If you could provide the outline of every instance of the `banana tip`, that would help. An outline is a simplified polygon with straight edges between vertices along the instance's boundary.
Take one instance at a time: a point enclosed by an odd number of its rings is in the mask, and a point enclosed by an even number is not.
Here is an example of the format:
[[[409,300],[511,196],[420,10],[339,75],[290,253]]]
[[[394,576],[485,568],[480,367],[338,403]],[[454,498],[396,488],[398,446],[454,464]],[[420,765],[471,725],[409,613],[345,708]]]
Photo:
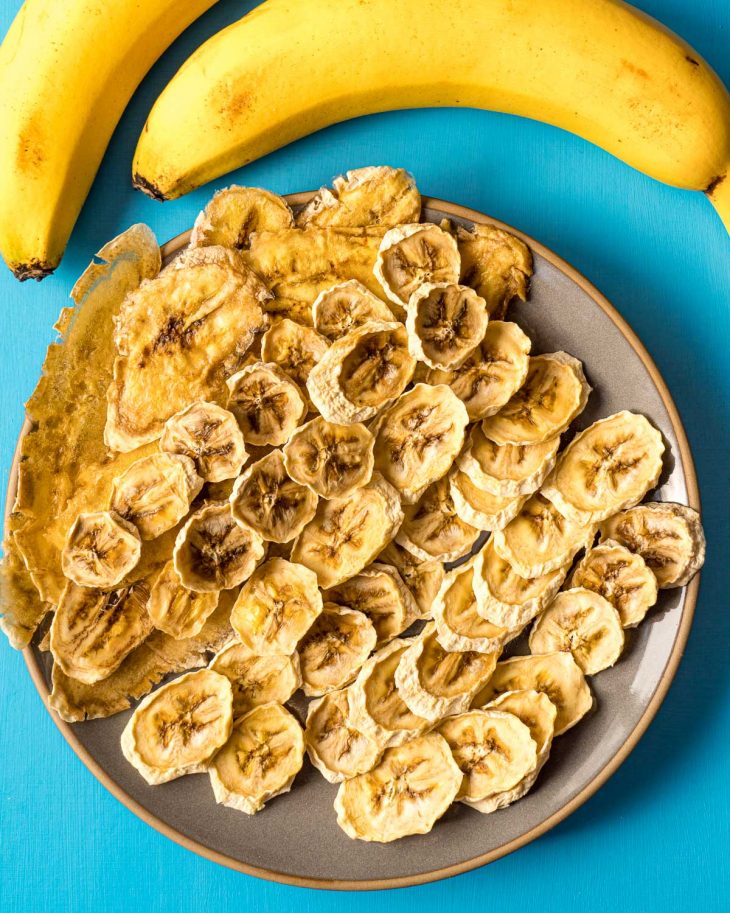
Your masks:
[[[12,266],[11,269],[15,278],[22,282],[31,279],[40,281],[54,272],[57,264],[53,264],[35,259],[26,263],[22,263]]]
[[[132,182],[134,188],[141,191],[153,199],[160,201],[165,201],[167,197],[154,183],[135,171]]]

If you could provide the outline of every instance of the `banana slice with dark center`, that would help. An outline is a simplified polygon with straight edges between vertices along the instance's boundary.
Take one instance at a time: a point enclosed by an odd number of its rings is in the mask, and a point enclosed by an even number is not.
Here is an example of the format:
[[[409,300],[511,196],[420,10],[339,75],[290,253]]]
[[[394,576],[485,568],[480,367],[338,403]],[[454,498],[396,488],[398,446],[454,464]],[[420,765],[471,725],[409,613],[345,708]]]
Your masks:
[[[349,688],[331,692],[309,704],[305,732],[305,746],[311,762],[329,782],[338,783],[369,771],[376,765],[382,754],[382,750],[374,740],[366,736],[353,725],[349,717]]]
[[[175,639],[182,639],[196,636],[200,632],[208,618],[216,609],[219,599],[219,592],[196,592],[185,587],[180,580],[172,561],[168,561],[158,575],[152,587],[147,604],[147,610],[155,628],[168,634]]]
[[[235,719],[257,706],[272,702],[283,704],[288,701],[301,685],[301,676],[298,657],[296,651],[289,655],[275,654],[260,656],[244,643],[236,641],[232,641],[215,655],[209,664],[209,668],[228,678],[231,684],[233,697],[233,714]]]
[[[381,645],[404,631],[420,614],[415,598],[403,581],[398,571],[394,567],[380,563],[373,563],[359,573],[326,591],[326,598],[337,604],[351,608],[365,614],[373,624],[376,633],[378,645]]]
[[[480,530],[490,531],[502,528],[518,514],[528,495],[502,496],[478,488],[463,471],[456,466],[449,475],[449,489],[456,513],[463,521]]]
[[[571,583],[572,587],[584,587],[599,594],[609,601],[618,612],[624,628],[630,628],[639,624],[657,600],[658,588],[656,576],[639,554],[633,553],[615,541],[608,539],[587,552],[572,574]]]
[[[246,460],[247,454],[242,433],[233,414],[215,403],[195,402],[167,420],[160,441],[160,450],[170,454],[181,454],[193,460],[198,477],[208,482],[218,482],[236,477]]]
[[[457,228],[457,239],[461,262],[461,281],[473,287],[486,301],[490,317],[502,318],[510,302],[516,298],[525,302],[533,266],[532,257],[527,246],[515,236],[490,224],[475,224],[471,230],[461,227]]]
[[[531,494],[539,488],[555,464],[560,441],[559,435],[539,444],[496,444],[485,436],[480,425],[473,425],[469,433],[466,446],[458,461],[458,466],[469,478],[474,485],[483,490],[502,497],[514,497]]]
[[[294,380],[303,393],[306,389],[306,383],[312,369],[323,356],[329,346],[328,340],[315,330],[287,318],[282,318],[275,321],[262,337],[261,357],[264,362],[277,364],[287,376]]]
[[[118,585],[139,562],[141,553],[141,539],[136,527],[113,511],[99,511],[79,514],[67,533],[61,556],[63,574],[79,586],[109,589]]]
[[[205,208],[196,218],[190,238],[190,248],[216,245],[240,250],[248,248],[251,234],[261,231],[275,231],[291,227],[293,223],[293,214],[286,201],[268,190],[233,185],[216,192]]]
[[[410,351],[418,359],[432,368],[447,370],[461,365],[482,342],[488,325],[488,316],[484,300],[471,288],[448,282],[438,283],[426,283],[415,290],[408,301],[406,321]]]
[[[394,541],[389,544],[379,556],[379,561],[394,567],[400,577],[415,599],[418,609],[418,616],[422,618],[430,617],[432,613],[432,605],[443,581],[445,572],[443,565],[439,560],[431,558],[427,560],[418,558],[405,548]]]
[[[427,488],[415,504],[407,505],[404,510],[404,519],[395,540],[418,558],[424,560],[437,559],[444,562],[455,561],[470,553],[480,534],[479,530],[463,521],[457,514],[449,489],[448,478],[442,478]]]
[[[304,694],[310,697],[317,697],[341,688],[351,682],[376,645],[376,631],[371,621],[364,613],[332,603],[325,603],[324,608],[299,643],[298,647]]]
[[[236,417],[246,443],[277,446],[285,443],[302,420],[307,410],[305,399],[298,386],[275,364],[259,362],[249,365],[226,380],[229,391],[228,408]]]
[[[332,342],[344,336],[352,330],[370,321],[385,322],[392,322],[394,318],[391,308],[357,280],[349,280],[322,291],[317,297],[312,306],[314,329]]]
[[[431,223],[411,223],[399,225],[387,231],[382,240],[374,267],[374,273],[391,301],[404,308],[415,291],[425,283],[459,283],[460,259],[456,243],[452,235]]]

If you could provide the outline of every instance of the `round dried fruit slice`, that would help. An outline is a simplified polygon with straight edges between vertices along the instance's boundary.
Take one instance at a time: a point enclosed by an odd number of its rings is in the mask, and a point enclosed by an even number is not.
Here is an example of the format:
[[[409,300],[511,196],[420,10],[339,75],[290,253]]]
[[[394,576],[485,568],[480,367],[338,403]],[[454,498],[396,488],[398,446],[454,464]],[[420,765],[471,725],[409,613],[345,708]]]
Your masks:
[[[307,389],[312,402],[325,419],[331,422],[344,424],[367,421],[375,416],[381,408],[400,395],[412,378],[416,363],[408,349],[407,333],[403,323],[391,322],[369,321],[355,328],[334,342],[311,371],[307,383]]]
[[[310,489],[317,495],[326,499],[345,496],[368,482],[372,475],[374,463],[374,436],[364,425],[357,423],[343,425],[330,423],[320,415],[295,431],[283,450],[285,465],[291,478]]]
[[[287,441],[306,413],[307,407],[304,397],[298,386],[275,364],[257,362],[244,368],[230,377],[226,382],[229,391],[228,408],[234,415],[241,429],[245,442],[256,445],[281,445]]]
[[[298,646],[304,693],[309,697],[317,697],[343,687],[351,682],[376,645],[376,633],[373,624],[364,613],[325,602],[324,609],[301,640]]]
[[[196,401],[167,420],[159,444],[161,451],[172,454],[181,454],[193,460],[197,474],[205,481],[214,482],[236,478],[246,460],[247,454],[242,433],[233,414],[214,403]]]
[[[563,351],[530,358],[527,376],[522,386],[497,413],[483,420],[482,429],[486,437],[498,444],[534,444],[543,442],[560,435],[585,408],[591,389],[585,377],[581,362]]]
[[[424,560],[437,559],[444,562],[455,561],[469,554],[480,535],[480,530],[464,522],[457,514],[450,494],[448,478],[442,478],[427,488],[416,503],[405,507],[403,522],[396,536],[396,541],[417,557]]]
[[[172,561],[168,561],[159,573],[152,587],[147,604],[147,610],[155,628],[168,634],[175,639],[182,639],[195,636],[200,632],[208,618],[218,606],[219,592],[196,592],[183,586]]]
[[[374,273],[390,300],[401,307],[405,307],[414,291],[425,283],[455,283],[459,281],[460,259],[455,240],[452,235],[431,223],[409,223],[391,228],[383,237],[374,266]]]
[[[228,679],[208,669],[203,669],[183,675],[164,685],[146,697],[134,711],[121,736],[121,746],[124,756],[139,772],[149,785],[158,785],[188,774],[204,772],[212,756],[228,740],[232,725],[232,693]]]
[[[417,613],[414,617],[426,618],[431,617],[433,600],[438,592],[443,581],[445,573],[443,565],[439,560],[432,559],[426,560],[419,559],[409,551],[394,541],[389,544],[379,556],[379,561],[392,566],[414,598],[417,606]]]
[[[446,385],[433,386],[420,383],[403,395],[374,422],[371,429],[375,437],[375,467],[398,491],[406,503],[414,503],[430,484],[446,475],[462,448],[468,419],[464,405]]]
[[[253,464],[237,479],[230,497],[231,510],[234,517],[254,529],[266,541],[280,543],[288,542],[294,539],[314,517],[317,506],[317,496],[313,491],[293,480],[286,471],[284,457],[281,451],[276,449]]]
[[[461,281],[471,286],[486,300],[490,317],[503,317],[511,301],[515,298],[526,301],[530,275],[533,271],[532,257],[527,246],[515,236],[490,224],[475,224],[471,230],[459,226],[457,230],[458,246],[461,258]]]
[[[257,532],[233,518],[229,502],[211,502],[193,514],[178,533],[173,554],[174,567],[183,586],[196,592],[211,592],[236,587],[249,577],[258,563],[264,557],[265,545]]]
[[[480,530],[491,531],[502,528],[518,514],[528,495],[512,496],[501,496],[481,489],[474,485],[466,473],[456,467],[449,475],[450,494],[457,514],[463,521]]]
[[[623,628],[633,628],[642,621],[648,610],[656,603],[658,592],[657,578],[642,557],[609,538],[587,552],[573,572],[571,579],[571,587],[584,587],[599,594],[609,601],[618,612]]]
[[[465,449],[458,461],[458,466],[469,478],[474,485],[483,490],[502,497],[514,497],[531,494],[538,489],[555,464],[560,441],[559,435],[540,444],[522,445],[497,445],[486,437],[478,424],[471,428]]]
[[[471,355],[484,338],[489,320],[484,300],[471,288],[449,282],[437,283],[426,283],[415,290],[408,301],[406,323],[411,354],[432,368],[448,370],[458,367]]]
[[[428,733],[398,747],[389,749],[375,768],[340,784],[335,803],[338,825],[353,839],[385,843],[410,835],[428,833],[456,798],[463,778],[445,739],[436,733]]]
[[[327,591],[326,598],[337,604],[354,609],[366,615],[372,623],[376,633],[378,645],[381,645],[404,631],[420,614],[415,599],[404,583],[399,573],[394,567],[379,563],[374,563],[359,573]]]
[[[294,380],[303,393],[306,389],[306,383],[312,369],[323,356],[329,346],[328,340],[315,330],[287,318],[280,318],[270,327],[263,336],[261,348],[261,357],[264,362],[277,364],[288,377]]]
[[[293,782],[303,763],[304,753],[304,741],[302,729],[295,717],[278,703],[272,702],[255,707],[235,722],[227,742],[214,757],[208,769],[216,802],[251,815],[261,810],[270,799],[290,791]]]
[[[382,750],[374,740],[366,736],[353,725],[349,718],[349,689],[331,692],[309,704],[305,732],[305,745],[311,762],[330,783],[338,783],[371,770],[381,757]]]
[[[233,185],[216,192],[195,221],[190,239],[190,248],[218,245],[229,248],[244,249],[249,246],[250,235],[258,231],[276,231],[293,226],[293,214],[286,201],[269,190]]]
[[[694,509],[672,502],[648,502],[620,513],[603,522],[600,527],[600,542],[611,538],[641,556],[657,578],[659,588],[684,587],[704,564],[706,547],[704,534],[699,515]]]
[[[370,321],[385,322],[393,322],[393,313],[388,305],[376,296],[357,280],[349,280],[321,292],[313,303],[312,307],[314,328],[331,342],[337,340],[356,328]]]
[[[316,573],[322,588],[333,587],[358,573],[376,557],[393,537],[404,519],[398,495],[394,488],[376,472],[368,484],[358,489],[357,495],[320,501],[314,517],[297,538],[292,549],[292,559],[308,567]]]
[[[62,571],[67,578],[82,587],[97,587],[101,589],[109,589],[118,585],[129,572],[138,564],[141,553],[141,539],[136,527],[113,511],[100,511],[79,514],[69,529],[61,555]]]
[[[257,706],[271,702],[286,703],[301,685],[301,677],[297,652],[288,655],[276,654],[261,656],[252,651],[245,643],[232,641],[216,654],[209,664],[209,668],[228,678],[231,684],[233,697],[233,717],[237,718]]]
[[[267,561],[256,569],[240,590],[231,614],[231,624],[243,643],[259,655],[290,654],[295,651],[298,643],[322,611],[323,603],[315,573],[300,565],[278,557]]]

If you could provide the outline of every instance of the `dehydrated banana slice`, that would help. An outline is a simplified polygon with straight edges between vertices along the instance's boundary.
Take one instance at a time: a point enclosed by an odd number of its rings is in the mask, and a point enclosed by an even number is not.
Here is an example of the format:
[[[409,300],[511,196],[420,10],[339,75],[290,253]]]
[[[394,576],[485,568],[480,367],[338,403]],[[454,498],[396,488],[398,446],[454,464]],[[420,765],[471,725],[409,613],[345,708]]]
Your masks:
[[[383,412],[373,425],[375,467],[398,491],[406,503],[414,503],[430,484],[446,475],[462,448],[468,419],[464,405],[446,385],[433,386],[417,384]]]
[[[400,395],[412,377],[416,363],[408,349],[407,332],[402,323],[394,322],[367,321],[335,341],[311,371],[307,383],[307,389],[311,400],[327,421],[344,424],[367,421],[376,415],[381,408]]]
[[[277,319],[262,337],[261,357],[264,362],[277,364],[285,374],[296,382],[303,393],[306,388],[306,383],[312,369],[321,359],[329,346],[329,342],[315,330],[287,318]]]
[[[380,758],[382,751],[377,742],[366,736],[353,725],[349,717],[349,689],[331,692],[309,704],[305,732],[305,746],[311,762],[329,782],[338,783],[371,770]]]
[[[539,444],[516,445],[512,444],[498,445],[486,437],[479,425],[473,425],[470,431],[465,449],[458,461],[458,466],[478,488],[503,497],[514,497],[531,494],[538,489],[555,464],[560,441],[559,435]]]
[[[483,340],[488,324],[488,316],[484,300],[471,288],[448,282],[438,283],[426,283],[415,290],[407,303],[406,327],[408,332],[410,350],[415,357],[432,368],[445,370],[456,368],[465,361]]]
[[[564,580],[568,570],[567,564],[548,573],[532,578],[525,578],[518,574],[508,561],[504,560],[495,550],[493,541],[488,541],[476,557],[473,583],[479,615],[493,624],[510,629],[527,624],[553,600]]]
[[[602,523],[600,529],[600,540],[613,539],[641,557],[656,576],[659,588],[684,587],[704,564],[706,548],[704,534],[698,512],[683,505],[671,502],[648,502],[618,514]]]
[[[490,224],[475,224],[471,231],[459,226],[457,230],[458,247],[461,258],[461,281],[471,286],[486,300],[490,316],[503,317],[511,301],[515,298],[526,301],[529,281],[533,271],[532,257],[527,246],[515,236]]]
[[[241,589],[231,613],[231,624],[242,641],[259,655],[290,654],[295,651],[299,642],[322,611],[323,603],[315,574],[304,566],[280,558],[273,558],[256,569]]]
[[[665,449],[661,433],[642,415],[627,411],[623,411],[594,423],[575,437],[561,455],[554,469],[542,488],[543,494],[555,504],[563,515],[578,522],[600,521],[623,509],[636,505],[657,482],[662,470],[662,455]]]
[[[191,502],[202,488],[203,480],[197,474],[195,464],[188,456],[164,452],[150,455],[135,461],[113,482],[109,508],[135,526],[143,540],[154,539],[175,526],[188,513]]]
[[[404,631],[420,614],[415,598],[403,581],[399,573],[394,567],[380,563],[374,563],[359,573],[327,591],[326,598],[337,604],[354,609],[366,615],[374,626],[378,644],[381,645]]]
[[[439,590],[444,578],[445,571],[442,563],[436,559],[423,560],[418,558],[396,542],[391,542],[379,556],[379,561],[394,567],[407,588],[415,599],[418,609],[418,616],[422,618],[430,617],[432,613],[432,603]]]
[[[585,408],[591,389],[585,377],[581,362],[565,352],[556,352],[550,354],[530,357],[527,376],[523,384],[504,406],[495,414],[483,420],[482,430],[486,437],[498,444],[534,444],[543,442],[560,435]]]
[[[304,741],[302,729],[295,717],[278,703],[271,702],[254,708],[234,723],[228,742],[215,755],[208,769],[216,802],[251,815],[260,811],[269,800],[289,791],[297,774],[302,767],[304,755]]]
[[[231,683],[233,698],[233,714],[235,719],[257,706],[271,702],[286,703],[301,685],[301,676],[297,652],[288,655],[278,654],[260,656],[242,642],[233,641],[217,653],[210,662],[209,668],[225,676]]]
[[[385,322],[392,322],[394,318],[390,307],[357,280],[349,280],[322,291],[316,298],[312,306],[313,323],[315,330],[331,341],[335,341],[355,329],[370,321]]]
[[[404,510],[404,519],[396,537],[397,542],[417,557],[424,560],[438,559],[444,562],[455,561],[470,553],[480,534],[479,530],[464,522],[457,514],[450,494],[448,478],[443,478],[428,487],[415,504],[407,505]]]
[[[431,369],[427,371],[424,379],[431,384],[447,384],[464,403],[471,421],[477,421],[488,417],[499,411],[524,383],[528,370],[531,341],[516,323],[491,320],[481,341],[473,352],[458,367],[447,370]]]
[[[228,408],[234,415],[241,429],[245,442],[257,445],[281,445],[287,441],[296,427],[300,424],[307,410],[306,402],[298,386],[277,365],[260,362],[246,367],[226,380],[229,391]]]
[[[415,290],[425,283],[455,283],[459,282],[460,258],[453,236],[433,223],[411,223],[399,225],[387,231],[382,239],[374,267],[374,273],[391,301],[404,308]]]
[[[310,489],[317,495],[326,499],[345,496],[368,482],[372,475],[374,463],[374,436],[362,423],[342,425],[331,423],[320,415],[295,431],[283,450],[285,465],[291,478]]]
[[[196,636],[203,627],[206,621],[218,605],[219,592],[209,592],[201,593],[190,590],[183,586],[176,572],[172,561],[168,561],[158,575],[152,587],[147,604],[147,610],[154,626],[177,640]]]
[[[237,271],[245,276],[249,268],[241,251],[220,245],[213,245],[204,247],[188,247],[179,252],[170,263],[165,266],[163,271],[185,269],[205,264],[214,264]]]
[[[198,477],[208,482],[218,482],[237,477],[247,457],[243,436],[234,415],[216,404],[207,402],[196,402],[171,417],[165,424],[159,446],[162,451],[171,454],[181,454],[193,460]]]
[[[624,629],[634,627],[642,621],[648,610],[656,603],[658,592],[657,578],[642,557],[610,538],[588,551],[572,573],[571,587],[584,587],[599,594],[609,601],[618,612]]]
[[[264,555],[265,547],[260,535],[248,526],[237,521],[233,516],[229,502],[211,502],[195,512],[181,529],[176,539],[173,555],[174,567],[184,587],[197,592],[212,592],[235,587],[248,578]]]
[[[286,200],[267,190],[233,185],[216,192],[194,223],[189,243],[191,248],[219,245],[240,250],[248,247],[251,234],[257,231],[273,231],[288,228],[293,225],[293,215]]]
[[[292,559],[315,571],[323,588],[333,587],[358,573],[377,556],[392,538],[404,519],[397,491],[376,472],[368,484],[358,489],[356,495],[320,501],[313,519],[298,536],[292,550]]]
[[[334,179],[332,189],[323,187],[296,216],[296,224],[302,228],[308,225],[325,226],[346,226],[355,227],[375,225],[390,227],[405,222],[415,221],[420,217],[421,199],[413,177],[405,169],[386,166],[370,166],[352,170]]]
[[[518,514],[528,495],[504,497],[478,488],[470,479],[468,475],[457,467],[449,475],[450,494],[457,514],[463,521],[478,529],[491,531],[502,528]]]
[[[158,785],[188,774],[204,772],[210,759],[229,737],[232,725],[232,693],[228,679],[208,669],[203,669],[180,676],[146,697],[134,711],[121,736],[121,748],[125,757],[150,785]]]
[[[472,651],[449,652],[439,642],[435,623],[429,623],[403,654],[395,673],[395,680],[400,696],[412,712],[432,722],[445,716],[465,711],[469,706],[475,694],[489,679],[495,668],[499,652],[479,653]]]
[[[595,523],[580,524],[565,518],[551,502],[538,493],[527,500],[516,517],[501,530],[496,530],[492,536],[496,552],[511,565],[520,576],[531,578],[542,576],[569,563],[580,549],[591,544],[595,534]]]
[[[548,653],[562,650],[570,652],[584,674],[591,675],[613,666],[619,658],[624,646],[624,636],[620,618],[617,611],[606,599],[596,592],[580,587],[562,591],[535,622],[529,640],[531,653]]]
[[[79,514],[67,534],[61,557],[63,574],[79,586],[106,589],[116,586],[138,564],[141,553],[141,543],[140,536],[135,526],[112,511],[99,511]]]
[[[513,657],[498,663],[491,679],[475,698],[472,706],[481,707],[503,693],[521,690],[535,690],[546,694],[557,710],[554,735],[560,735],[578,723],[593,706],[593,696],[582,672],[570,653],[566,652]]]
[[[323,610],[301,640],[297,649],[299,655],[304,694],[310,697],[320,696],[343,687],[351,682],[376,645],[376,632],[372,622],[364,613],[326,602]]]
[[[235,483],[230,499],[232,515],[256,530],[263,539],[270,542],[284,543],[293,540],[314,517],[317,506],[317,495],[311,490],[295,481],[287,474],[284,457],[281,451],[275,450],[248,467]]]
[[[82,586],[69,582],[64,589],[50,628],[50,648],[55,662],[64,673],[75,680],[89,684],[97,682],[109,676],[132,650],[145,640],[152,629],[152,622],[145,607],[149,593],[148,583],[143,582],[109,592]]]

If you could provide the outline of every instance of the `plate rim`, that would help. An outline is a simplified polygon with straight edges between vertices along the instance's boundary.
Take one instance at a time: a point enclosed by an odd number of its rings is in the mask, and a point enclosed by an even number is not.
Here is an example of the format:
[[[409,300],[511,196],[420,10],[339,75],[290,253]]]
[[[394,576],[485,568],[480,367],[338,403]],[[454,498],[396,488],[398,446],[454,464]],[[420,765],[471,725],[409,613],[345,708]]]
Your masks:
[[[233,870],[272,882],[315,889],[360,891],[381,890],[421,885],[465,873],[497,860],[532,842],[564,820],[586,802],[617,770],[637,745],[663,702],[675,676],[690,633],[699,591],[700,574],[688,583],[681,619],[667,663],[655,690],[635,727],[621,747],[595,777],[574,797],[546,819],[520,836],[492,850],[454,864],[411,875],[355,880],[299,876],[246,863],[186,836],[159,818],[131,797],[98,763],[77,738],[71,724],[62,720],[48,704],[49,692],[32,644],[23,649],[23,657],[32,681],[52,720],[72,750],[97,780],[132,813],[167,838],[199,856]],[[422,197],[423,206],[475,223],[488,223],[514,234],[547,261],[579,286],[614,323],[640,359],[651,378],[665,406],[677,440],[687,487],[689,506],[701,511],[700,496],[695,465],[685,429],[671,394],[653,359],[631,326],[608,300],[589,280],[557,254],[520,230],[471,208],[436,198]],[[5,527],[16,497],[21,444],[31,425],[26,416],[18,438],[9,473],[5,507]],[[160,248],[163,259],[180,250],[189,240],[189,229],[168,240]],[[283,196],[291,206],[304,205],[317,191],[306,191]]]

